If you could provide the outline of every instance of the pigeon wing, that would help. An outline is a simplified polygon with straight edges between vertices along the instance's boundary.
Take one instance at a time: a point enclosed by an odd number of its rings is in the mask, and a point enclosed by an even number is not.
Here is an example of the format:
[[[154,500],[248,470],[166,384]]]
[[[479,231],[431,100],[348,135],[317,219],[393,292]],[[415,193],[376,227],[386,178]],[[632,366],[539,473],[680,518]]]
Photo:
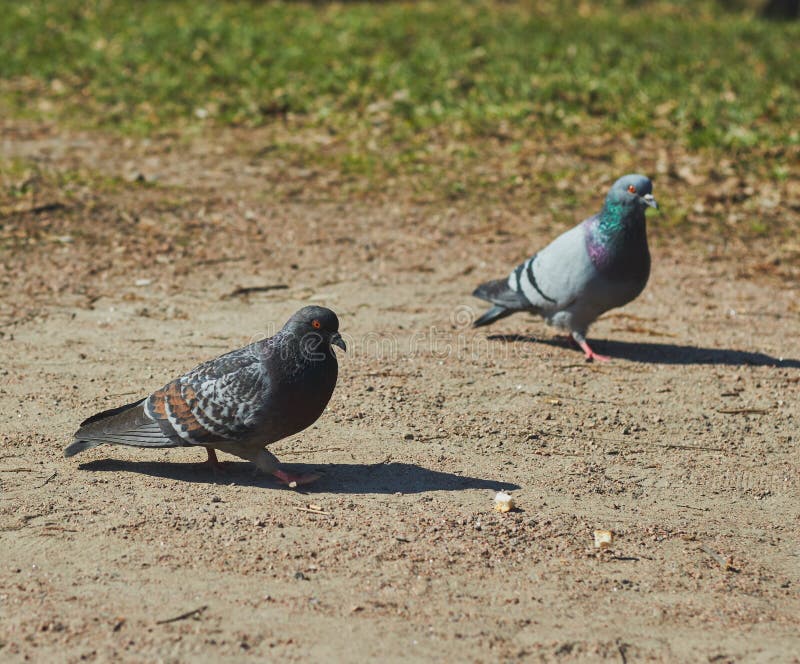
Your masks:
[[[594,270],[586,251],[584,228],[582,224],[564,233],[542,250],[516,268],[509,277],[509,287],[518,293],[536,310],[546,315],[567,308],[580,299]]]
[[[204,363],[153,393],[146,402],[146,410],[167,435],[174,435],[191,445],[211,445],[224,442],[238,442],[247,438],[259,425],[260,415],[265,408],[269,382],[256,343]]]

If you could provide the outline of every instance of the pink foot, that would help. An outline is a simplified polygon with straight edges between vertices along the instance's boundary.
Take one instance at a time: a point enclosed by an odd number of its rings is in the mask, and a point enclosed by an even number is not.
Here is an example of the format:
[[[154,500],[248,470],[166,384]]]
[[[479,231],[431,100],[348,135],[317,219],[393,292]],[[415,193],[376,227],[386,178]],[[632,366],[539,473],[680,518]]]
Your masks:
[[[317,480],[320,479],[321,475],[316,473],[296,474],[291,473],[278,469],[272,473],[279,481],[293,488],[293,487],[312,483]]]
[[[596,353],[591,349],[586,341],[581,341],[583,342],[578,342],[579,345],[584,352],[587,361],[591,361],[596,360],[602,362],[608,362],[611,358],[607,356],[601,355]]]

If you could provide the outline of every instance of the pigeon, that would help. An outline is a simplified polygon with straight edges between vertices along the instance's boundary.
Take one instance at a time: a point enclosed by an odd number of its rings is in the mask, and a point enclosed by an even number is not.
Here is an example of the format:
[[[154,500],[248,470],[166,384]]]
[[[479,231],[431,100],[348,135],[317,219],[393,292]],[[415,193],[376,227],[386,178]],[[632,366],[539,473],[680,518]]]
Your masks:
[[[610,189],[600,212],[564,233],[535,255],[516,267],[507,278],[482,283],[472,294],[494,305],[472,324],[476,327],[487,325],[519,311],[526,311],[541,315],[549,324],[569,332],[585,354],[587,360],[608,361],[608,357],[595,353],[586,341],[587,328],[605,311],[622,306],[636,298],[646,286],[650,270],[650,256],[647,242],[645,211],[647,207],[659,208],[652,194],[652,183],[646,176],[630,173],[616,181]]]
[[[338,364],[332,345],[347,350],[339,331],[339,320],[332,310],[317,306],[307,306],[296,312],[277,334],[203,363],[141,400],[96,414],[82,422],[72,442],[64,451],[65,458],[104,443],[151,448],[202,446],[208,451],[208,464],[219,468],[215,450],[226,452],[254,462],[258,468],[290,486],[308,483],[319,478],[316,474],[293,474],[281,469],[277,458],[264,447],[307,428],[319,418],[331,398],[337,380]]]

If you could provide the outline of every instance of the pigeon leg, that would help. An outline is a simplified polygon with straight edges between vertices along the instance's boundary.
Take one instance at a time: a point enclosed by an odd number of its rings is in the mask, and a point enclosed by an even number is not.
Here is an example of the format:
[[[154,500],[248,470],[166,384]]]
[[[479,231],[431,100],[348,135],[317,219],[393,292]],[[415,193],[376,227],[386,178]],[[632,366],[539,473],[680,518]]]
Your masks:
[[[208,458],[205,463],[211,467],[214,472],[226,472],[224,464],[219,461],[216,455],[216,452],[214,448],[208,447],[206,446],[205,448],[208,454]]]
[[[553,337],[558,343],[562,344],[567,347],[574,348],[579,345],[572,335],[568,334],[558,334]]]
[[[591,361],[596,360],[602,362],[606,362],[610,361],[610,357],[598,354],[591,349],[583,335],[573,330],[572,335],[575,341],[584,352],[587,361]]]

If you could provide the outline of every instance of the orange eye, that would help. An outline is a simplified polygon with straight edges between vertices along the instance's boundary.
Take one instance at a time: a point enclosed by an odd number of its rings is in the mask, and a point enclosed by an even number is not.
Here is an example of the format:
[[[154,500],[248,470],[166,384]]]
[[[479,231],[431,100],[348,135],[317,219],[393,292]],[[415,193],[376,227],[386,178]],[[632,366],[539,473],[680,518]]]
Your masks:
[[[636,187],[632,184],[628,186],[628,192],[631,193],[636,193]]]
[[[312,326],[314,329],[318,329],[322,326],[321,325],[320,321],[315,319],[315,320],[312,321]]]

